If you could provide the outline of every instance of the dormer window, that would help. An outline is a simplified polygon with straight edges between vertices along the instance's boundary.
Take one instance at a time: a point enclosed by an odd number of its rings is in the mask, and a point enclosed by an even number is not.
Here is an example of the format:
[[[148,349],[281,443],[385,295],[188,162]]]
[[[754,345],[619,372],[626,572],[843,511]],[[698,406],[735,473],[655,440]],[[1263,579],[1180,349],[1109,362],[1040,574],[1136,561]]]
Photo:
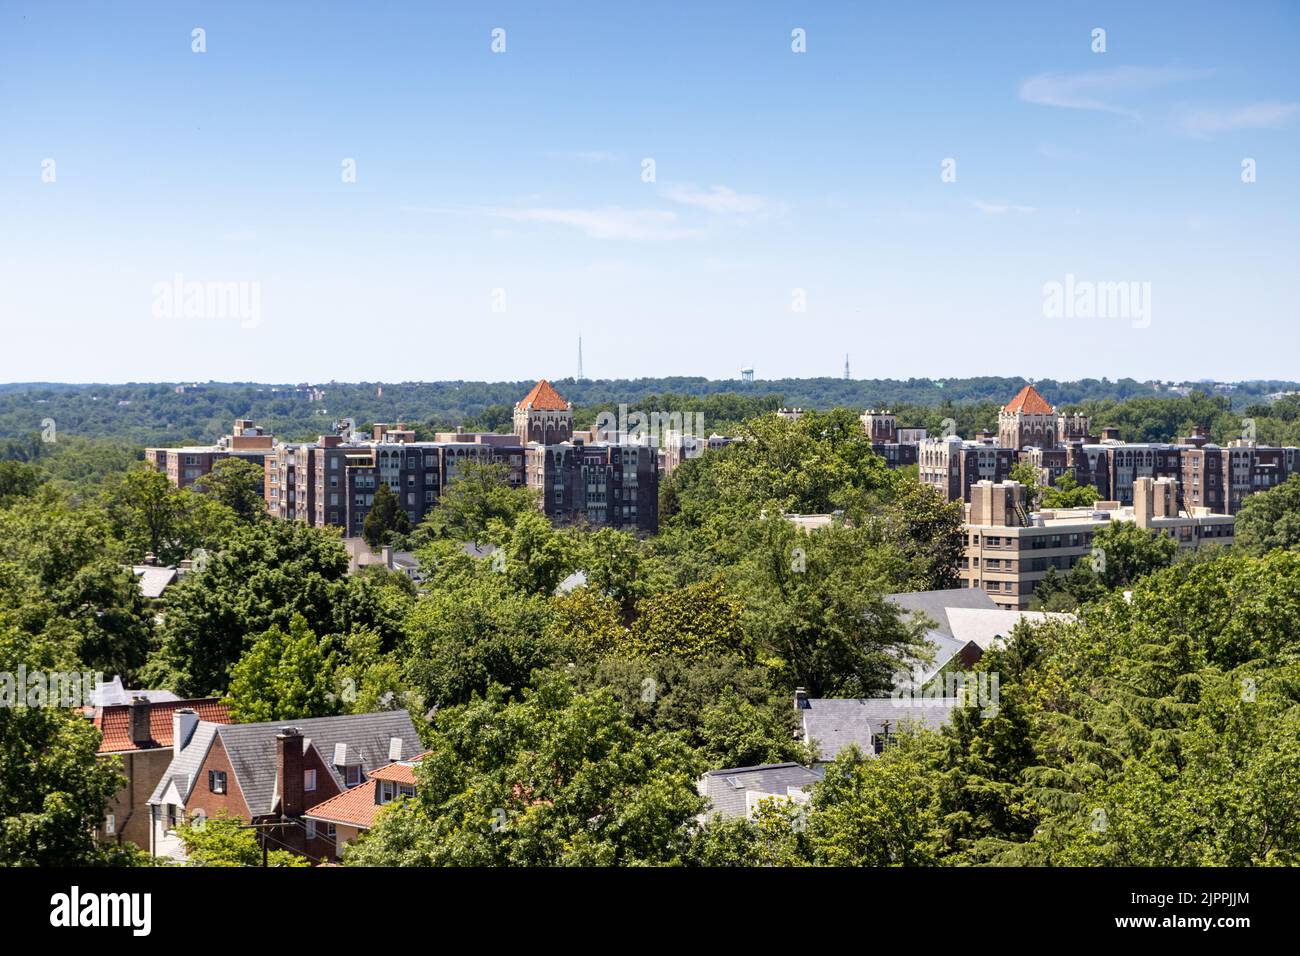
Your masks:
[[[362,781],[362,771],[360,765],[350,765],[345,767],[345,782],[347,787],[350,788],[360,785]]]

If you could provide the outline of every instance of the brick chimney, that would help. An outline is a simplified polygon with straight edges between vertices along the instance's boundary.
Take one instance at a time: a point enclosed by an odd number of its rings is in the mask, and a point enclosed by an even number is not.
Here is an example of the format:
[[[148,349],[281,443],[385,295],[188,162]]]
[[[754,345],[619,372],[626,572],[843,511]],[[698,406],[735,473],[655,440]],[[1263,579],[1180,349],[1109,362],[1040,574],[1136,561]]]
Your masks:
[[[281,814],[285,816],[299,816],[305,809],[303,759],[303,742],[300,730],[292,727],[285,727],[277,735],[277,789],[281,798]]]
[[[146,747],[152,742],[152,736],[150,726],[150,703],[147,697],[141,696],[134,696],[131,702],[129,727],[131,740],[138,747]]]

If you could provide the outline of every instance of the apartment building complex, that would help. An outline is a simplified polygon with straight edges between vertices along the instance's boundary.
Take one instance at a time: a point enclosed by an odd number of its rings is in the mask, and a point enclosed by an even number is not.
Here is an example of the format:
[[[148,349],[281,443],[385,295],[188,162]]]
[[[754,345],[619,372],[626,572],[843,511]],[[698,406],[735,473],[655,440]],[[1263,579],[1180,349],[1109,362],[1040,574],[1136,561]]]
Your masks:
[[[415,442],[415,433],[403,424],[375,423],[369,433],[358,433],[346,425],[340,433],[322,435],[314,442],[272,444],[264,454],[264,495],[269,513],[284,519],[343,529],[345,537],[359,536],[379,485],[384,483],[396,494],[413,527],[421,521],[468,461],[503,465],[508,484],[538,490],[544,514],[558,524],[581,522],[627,530],[653,532],[658,526],[658,450],[649,443],[595,442],[573,431],[571,406],[543,379],[516,405],[514,412],[514,434],[452,432],[436,434],[433,442]]]
[[[1000,411],[998,434],[967,440],[955,437],[917,439],[915,457],[921,481],[939,491],[947,500],[971,503],[973,486],[982,481],[1005,482],[1017,461],[1034,466],[1041,484],[1052,484],[1068,472],[1078,484],[1095,486],[1102,498],[1126,507],[1135,505],[1135,482],[1141,477],[1173,479],[1177,484],[1179,509],[1193,511],[1201,507],[1215,513],[1236,514],[1247,495],[1276,486],[1300,469],[1300,448],[1266,446],[1249,439],[1235,439],[1226,446],[1214,444],[1201,426],[1173,442],[1124,443],[1114,428],[1106,428],[1098,435],[1091,434],[1091,422],[1086,415],[1058,413],[1032,385],[1027,385]],[[862,416],[863,426],[878,452],[891,464],[908,460],[884,442],[895,439],[892,416],[872,410]],[[898,430],[898,441],[910,441]]]
[[[1028,609],[1036,585],[1051,568],[1066,574],[1081,560],[1093,560],[1093,538],[1099,529],[1121,520],[1172,537],[1182,549],[1195,549],[1208,542],[1227,545],[1233,541],[1235,518],[1203,507],[1180,512],[1177,479],[1140,476],[1133,482],[1134,504],[1126,506],[1114,501],[1098,501],[1094,507],[1026,512],[1024,486],[1014,481],[975,483],[964,526],[966,544],[959,570],[962,588],[983,588],[1001,608],[1016,610]]]

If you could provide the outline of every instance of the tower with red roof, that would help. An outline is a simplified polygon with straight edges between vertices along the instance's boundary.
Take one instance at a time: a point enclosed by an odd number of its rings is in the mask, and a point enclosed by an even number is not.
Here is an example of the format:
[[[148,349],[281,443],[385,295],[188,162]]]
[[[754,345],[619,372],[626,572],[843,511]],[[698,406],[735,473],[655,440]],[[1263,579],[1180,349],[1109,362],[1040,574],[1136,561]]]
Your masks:
[[[572,439],[572,404],[565,401],[548,381],[544,379],[537,382],[525,397],[515,404],[513,416],[514,433],[523,443],[534,442],[545,445],[556,444]]]
[[[1019,450],[1028,447],[1052,448],[1056,446],[1058,416],[1056,410],[1036,389],[1031,383],[1023,387],[999,413],[999,445]]]

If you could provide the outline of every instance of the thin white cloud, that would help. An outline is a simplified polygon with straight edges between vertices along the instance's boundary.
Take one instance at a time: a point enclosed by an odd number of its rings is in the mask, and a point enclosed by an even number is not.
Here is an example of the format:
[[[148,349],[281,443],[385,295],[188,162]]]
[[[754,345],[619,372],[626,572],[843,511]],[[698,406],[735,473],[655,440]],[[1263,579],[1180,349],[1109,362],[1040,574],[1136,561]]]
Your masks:
[[[520,208],[496,208],[488,210],[490,215],[516,222],[554,224],[576,228],[593,239],[608,240],[664,241],[686,238],[696,235],[697,231],[679,226],[677,213],[671,211],[614,207],[589,208],[524,207]]]
[[[671,201],[701,209],[717,215],[751,216],[764,211],[769,204],[761,195],[740,193],[726,186],[716,185],[707,190],[684,184],[665,184],[660,191],[662,196]]]
[[[1210,108],[1184,111],[1180,117],[1180,124],[1184,130],[1194,135],[1206,135],[1219,132],[1247,129],[1275,129],[1283,127],[1293,119],[1300,110],[1300,103],[1260,102],[1232,108]]]
[[[1031,214],[1035,211],[1034,207],[1002,202],[991,202],[977,199],[972,201],[972,205],[980,211],[988,215],[1005,215],[1011,212],[1022,214]]]
[[[1017,95],[1023,101],[1040,105],[1106,112],[1139,120],[1140,113],[1120,101],[1127,95],[1175,83],[1203,78],[1211,73],[1205,70],[1127,66],[1080,73],[1046,73],[1033,76],[1022,82]]]

